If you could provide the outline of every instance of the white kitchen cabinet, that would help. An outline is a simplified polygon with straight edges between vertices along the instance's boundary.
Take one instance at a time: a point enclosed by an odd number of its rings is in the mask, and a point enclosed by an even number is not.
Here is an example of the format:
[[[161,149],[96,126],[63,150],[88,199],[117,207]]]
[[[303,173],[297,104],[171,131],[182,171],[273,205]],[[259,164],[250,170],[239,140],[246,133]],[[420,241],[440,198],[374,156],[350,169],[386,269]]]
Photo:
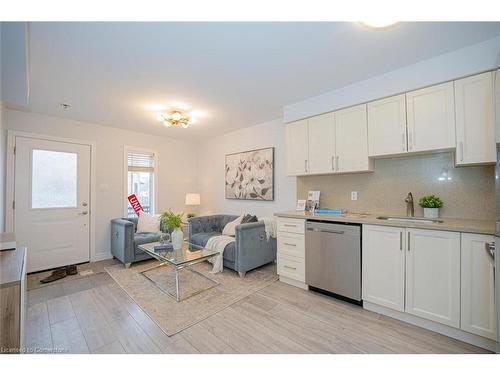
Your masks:
[[[496,139],[496,143],[500,143],[500,69],[499,69],[495,71],[495,119]]]
[[[336,157],[335,164],[337,172],[352,172],[369,171],[373,170],[373,161],[368,158],[367,122],[366,103],[334,112],[335,116],[335,141]]]
[[[494,241],[493,236],[463,233],[461,237],[461,323],[460,328],[465,331],[495,340],[496,338],[494,284],[494,263],[493,259],[487,250],[486,245]]]
[[[281,217],[277,219],[277,272],[281,281],[304,289],[308,289],[305,283],[305,219],[285,218]]]
[[[494,112],[494,76],[493,72],[485,73],[468,77],[455,81],[456,136],[457,140],[456,155],[456,165],[478,164],[485,163],[496,163],[495,125]]]
[[[432,86],[406,93],[407,115],[408,141],[408,152],[418,152],[451,149],[455,149],[456,145],[455,132],[455,117],[454,86],[453,82],[448,82],[443,84]]]
[[[406,253],[406,301],[405,312],[457,328],[460,328],[460,234],[455,232],[415,229],[406,229],[407,244]]]
[[[308,167],[307,165],[308,161],[308,124],[307,120],[300,120],[286,125],[286,148],[287,162],[286,160],[287,175],[302,175],[307,173]]]
[[[334,171],[335,139],[334,122],[334,116],[332,112],[325,114],[313,117],[308,120],[308,149],[309,153],[308,162],[308,173],[314,174],[333,173]]]
[[[404,94],[371,102],[367,104],[368,120],[368,155],[371,157],[382,156],[386,156],[404,153],[407,151],[406,111],[406,99]]]
[[[363,300],[403,312],[404,311],[405,279],[405,229],[396,227],[383,226],[363,225],[362,264],[362,288]]]

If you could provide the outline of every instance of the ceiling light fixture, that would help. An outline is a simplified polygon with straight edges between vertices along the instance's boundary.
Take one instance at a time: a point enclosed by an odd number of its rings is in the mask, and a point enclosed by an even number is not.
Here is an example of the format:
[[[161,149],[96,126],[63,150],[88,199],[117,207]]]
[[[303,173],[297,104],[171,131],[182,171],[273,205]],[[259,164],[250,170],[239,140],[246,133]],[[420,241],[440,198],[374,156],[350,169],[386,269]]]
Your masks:
[[[397,23],[398,23],[398,21],[384,20],[379,20],[375,21],[363,21],[360,23],[371,28],[378,29],[384,29],[389,27]]]
[[[157,117],[158,121],[162,122],[166,127],[178,126],[182,126],[183,128],[187,128],[193,121],[188,115],[184,114],[178,110],[173,110],[166,113],[158,113]]]

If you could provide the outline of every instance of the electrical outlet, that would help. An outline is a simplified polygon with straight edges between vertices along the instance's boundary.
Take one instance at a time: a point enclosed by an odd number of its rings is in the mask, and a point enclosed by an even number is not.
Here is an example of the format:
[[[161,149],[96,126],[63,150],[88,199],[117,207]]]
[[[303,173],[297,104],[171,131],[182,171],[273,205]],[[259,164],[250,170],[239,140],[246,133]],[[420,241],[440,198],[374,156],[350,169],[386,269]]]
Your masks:
[[[351,194],[351,199],[352,201],[356,201],[358,198],[358,192],[356,191],[352,191]]]

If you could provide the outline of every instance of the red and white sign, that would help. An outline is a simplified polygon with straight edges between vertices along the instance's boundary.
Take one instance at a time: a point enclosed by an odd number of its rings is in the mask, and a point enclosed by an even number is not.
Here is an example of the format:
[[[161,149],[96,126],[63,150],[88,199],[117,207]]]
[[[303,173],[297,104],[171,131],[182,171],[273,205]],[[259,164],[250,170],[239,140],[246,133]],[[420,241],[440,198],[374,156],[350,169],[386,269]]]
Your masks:
[[[136,195],[134,194],[131,195],[127,197],[132,207],[138,216],[143,209],[142,206],[139,201]]]

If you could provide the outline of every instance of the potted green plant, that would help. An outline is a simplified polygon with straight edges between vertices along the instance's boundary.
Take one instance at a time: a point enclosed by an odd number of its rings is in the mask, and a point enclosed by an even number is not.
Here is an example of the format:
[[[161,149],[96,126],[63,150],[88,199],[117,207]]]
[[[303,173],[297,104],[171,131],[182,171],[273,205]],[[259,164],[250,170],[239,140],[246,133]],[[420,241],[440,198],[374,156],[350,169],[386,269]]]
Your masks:
[[[161,215],[161,220],[162,226],[169,230],[171,233],[171,239],[174,250],[180,250],[182,247],[184,235],[181,229],[183,213],[179,214],[174,213],[174,212],[170,210],[165,212]]]
[[[439,216],[439,210],[443,205],[443,204],[442,200],[438,197],[434,195],[428,195],[430,196],[425,196],[420,199],[419,201],[419,205],[424,208],[424,217],[429,218],[438,218]]]

